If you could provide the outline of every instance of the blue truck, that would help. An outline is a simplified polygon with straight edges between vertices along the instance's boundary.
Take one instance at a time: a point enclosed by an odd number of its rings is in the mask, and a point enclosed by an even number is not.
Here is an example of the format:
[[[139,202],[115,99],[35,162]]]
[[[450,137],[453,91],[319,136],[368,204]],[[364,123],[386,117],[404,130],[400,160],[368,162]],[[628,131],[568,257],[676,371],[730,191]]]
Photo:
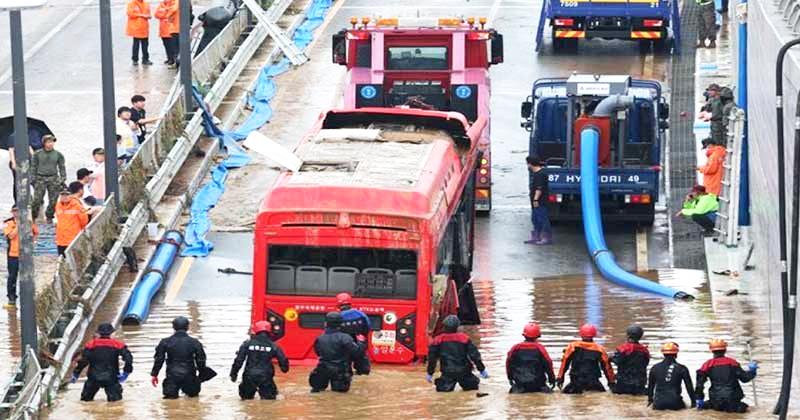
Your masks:
[[[629,76],[595,75],[575,75],[565,78],[540,79],[534,83],[532,93],[521,106],[521,126],[529,132],[529,154],[537,156],[546,163],[545,169],[549,182],[548,209],[552,221],[581,221],[580,162],[580,131],[587,126],[597,127],[602,133],[598,150],[600,203],[603,220],[627,222],[648,225],[653,223],[655,204],[659,197],[662,147],[665,143],[670,109],[662,94],[661,85],[655,81],[633,79]],[[633,96],[633,105],[628,108],[616,111],[611,118],[594,118],[590,116],[599,102],[612,95]]]
[[[540,51],[543,45],[545,27],[549,24],[552,33],[553,51],[576,50],[580,39],[602,38],[607,39],[620,39],[637,41],[644,46],[652,43],[656,51],[664,52],[677,51],[680,44],[680,13],[678,0],[544,0],[540,16],[536,37],[536,51]]]

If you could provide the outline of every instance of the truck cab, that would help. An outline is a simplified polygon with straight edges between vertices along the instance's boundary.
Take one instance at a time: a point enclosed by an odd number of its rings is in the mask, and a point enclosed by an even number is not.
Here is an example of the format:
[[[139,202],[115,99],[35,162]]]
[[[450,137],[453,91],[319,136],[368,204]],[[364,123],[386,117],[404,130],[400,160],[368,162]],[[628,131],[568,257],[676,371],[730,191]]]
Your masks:
[[[444,18],[429,26],[400,26],[398,18],[383,18],[375,20],[368,18],[351,18],[351,27],[333,35],[332,52],[333,62],[347,67],[348,72],[344,94],[344,106],[348,108],[377,107],[406,107],[460,112],[472,123],[482,116],[490,121],[490,88],[489,67],[503,62],[503,38],[499,33],[486,27],[486,18]],[[488,123],[482,131],[478,147],[482,155],[476,173],[476,209],[487,213],[491,208],[491,166],[490,129]]]
[[[545,161],[549,184],[548,208],[552,220],[576,221],[581,219],[580,196],[580,131],[590,124],[600,129],[601,135],[598,151],[601,209],[604,220],[653,224],[655,203],[659,197],[662,147],[666,139],[665,131],[668,127],[669,108],[662,95],[660,83],[654,81],[633,79],[629,76],[597,75],[573,75],[568,78],[539,79],[534,83],[531,96],[521,105],[521,126],[529,132],[529,152]],[[619,110],[610,118],[599,120],[591,118],[594,107],[602,100],[611,95],[634,96],[634,102],[630,108]]]

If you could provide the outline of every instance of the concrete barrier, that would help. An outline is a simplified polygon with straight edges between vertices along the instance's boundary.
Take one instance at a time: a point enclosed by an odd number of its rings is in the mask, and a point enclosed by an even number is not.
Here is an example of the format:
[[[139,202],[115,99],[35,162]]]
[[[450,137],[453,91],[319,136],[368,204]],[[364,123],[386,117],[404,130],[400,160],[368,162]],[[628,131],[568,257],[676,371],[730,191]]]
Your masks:
[[[105,298],[124,261],[123,248],[132,245],[140,235],[153,209],[164,193],[202,132],[199,114],[185,125],[182,93],[177,78],[162,112],[165,116],[148,136],[128,166],[120,172],[120,210],[116,209],[109,198],[104,209],[67,249],[65,258],[60,261],[53,282],[42,290],[37,297],[40,335],[40,347],[45,353],[48,364],[41,374],[25,379],[22,387],[35,390],[26,394],[17,394],[18,400],[4,403],[9,412],[18,412],[21,407],[34,412],[51,401],[69,370],[72,358],[80,346],[94,314]],[[195,76],[201,83],[212,86],[205,98],[216,108],[227,93],[250,57],[266,36],[251,33],[233,55],[236,43],[249,26],[251,20],[248,13],[241,12],[193,62]],[[119,212],[128,214],[125,224],[119,227]]]

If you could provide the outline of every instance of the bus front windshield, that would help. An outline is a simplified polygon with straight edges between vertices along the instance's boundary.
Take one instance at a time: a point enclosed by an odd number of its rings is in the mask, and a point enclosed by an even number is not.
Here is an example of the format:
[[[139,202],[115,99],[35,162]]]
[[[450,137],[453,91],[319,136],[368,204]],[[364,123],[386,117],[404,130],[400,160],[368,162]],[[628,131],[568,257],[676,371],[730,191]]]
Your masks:
[[[287,245],[269,245],[268,252],[267,294],[290,295],[334,296],[341,292],[347,292],[356,297],[391,299],[415,299],[417,284],[417,255],[415,251],[399,249],[327,247],[318,247]]]

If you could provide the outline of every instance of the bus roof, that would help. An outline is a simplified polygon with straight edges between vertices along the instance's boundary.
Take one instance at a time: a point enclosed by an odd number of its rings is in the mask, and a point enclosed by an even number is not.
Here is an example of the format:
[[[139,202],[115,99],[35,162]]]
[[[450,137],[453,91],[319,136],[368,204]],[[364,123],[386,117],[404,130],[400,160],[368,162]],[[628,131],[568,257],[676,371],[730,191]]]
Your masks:
[[[477,142],[477,134],[472,135],[466,119],[458,113],[391,108],[362,108],[357,110],[331,111],[322,114],[316,126],[294,152],[304,162],[298,172],[283,172],[262,201],[260,212],[287,212],[296,211],[395,215],[406,217],[423,218],[433,211],[443,197],[442,180],[454,165],[446,163],[456,160],[458,155],[473,150]]]

